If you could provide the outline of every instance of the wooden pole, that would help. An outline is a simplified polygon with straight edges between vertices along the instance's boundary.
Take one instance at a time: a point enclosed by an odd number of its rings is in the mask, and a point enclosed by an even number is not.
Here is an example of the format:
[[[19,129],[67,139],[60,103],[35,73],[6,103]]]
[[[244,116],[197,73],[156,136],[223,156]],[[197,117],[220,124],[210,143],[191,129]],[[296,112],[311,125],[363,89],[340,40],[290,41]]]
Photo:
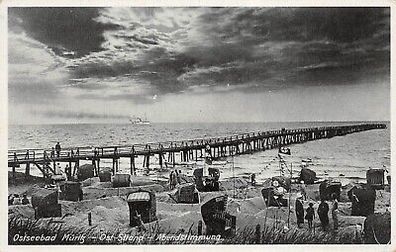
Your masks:
[[[26,163],[25,174],[26,179],[30,174],[30,163]]]
[[[132,153],[130,157],[130,171],[131,175],[136,175],[135,170],[135,155]]]
[[[146,167],[149,168],[150,164],[150,154],[148,154],[146,158]]]
[[[291,187],[289,190],[288,211],[288,228],[290,228],[290,219],[291,205],[290,207],[291,203]],[[290,165],[291,168],[290,169],[290,179],[292,179],[292,162]]]
[[[96,167],[96,162],[94,158],[92,160],[92,166],[93,164],[95,174],[98,175]]]
[[[12,177],[15,181],[16,175],[16,169],[15,164],[13,164],[12,169]]]
[[[162,153],[160,153],[158,154],[159,158],[159,163],[161,170],[163,167],[163,162],[162,157]]]
[[[71,159],[69,162],[69,174],[66,174],[70,177],[71,177],[72,165]]]
[[[97,161],[97,177],[99,175],[100,169],[100,158],[98,158]]]
[[[75,163],[74,169],[73,172],[73,176],[75,176],[76,172],[76,171],[79,167],[79,160],[77,159]]]

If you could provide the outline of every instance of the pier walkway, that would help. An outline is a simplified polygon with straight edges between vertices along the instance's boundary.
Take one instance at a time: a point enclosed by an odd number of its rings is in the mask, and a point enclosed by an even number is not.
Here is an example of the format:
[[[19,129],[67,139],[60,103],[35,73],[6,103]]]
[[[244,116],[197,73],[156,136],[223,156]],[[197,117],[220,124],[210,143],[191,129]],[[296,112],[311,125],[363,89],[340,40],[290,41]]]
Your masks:
[[[105,159],[111,159],[113,162],[112,173],[118,172],[118,159],[127,157],[130,161],[130,174],[136,174],[137,163],[138,157],[143,157],[142,168],[150,168],[150,157],[156,156],[155,160],[161,168],[164,167],[174,166],[178,163],[177,159],[182,162],[196,161],[201,158],[207,153],[214,159],[229,156],[244,154],[271,149],[294,144],[302,143],[319,139],[328,138],[364,131],[375,129],[386,129],[386,124],[356,124],[356,125],[322,127],[303,128],[295,129],[284,129],[261,132],[255,132],[223,137],[208,138],[179,141],[113,146],[91,146],[62,148],[60,152],[50,149],[30,149],[8,150],[8,167],[12,168],[13,176],[15,176],[15,168],[25,164],[25,174],[29,176],[31,164],[35,166],[47,177],[56,173],[56,163],[63,162],[69,163],[69,167],[73,167],[73,173],[74,175],[79,166],[80,161],[87,160],[91,161],[95,168],[95,174],[98,175],[100,168],[100,160]]]

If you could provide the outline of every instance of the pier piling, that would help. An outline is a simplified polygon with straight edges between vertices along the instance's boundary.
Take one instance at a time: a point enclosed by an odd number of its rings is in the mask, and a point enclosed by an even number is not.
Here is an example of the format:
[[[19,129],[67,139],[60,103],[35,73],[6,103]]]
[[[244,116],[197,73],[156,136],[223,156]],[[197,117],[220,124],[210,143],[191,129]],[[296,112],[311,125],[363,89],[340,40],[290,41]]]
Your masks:
[[[162,168],[165,163],[166,168],[170,164],[176,166],[176,152],[180,157],[180,162],[187,162],[191,160],[196,160],[209,154],[213,158],[218,158],[262,151],[292,144],[296,144],[319,139],[330,138],[363,131],[377,129],[386,129],[386,124],[363,124],[339,126],[319,127],[273,130],[261,132],[254,132],[225,137],[221,137],[157,143],[150,143],[145,145],[139,144],[128,146],[106,146],[93,148],[91,147],[84,147],[64,148],[55,156],[51,149],[19,150],[8,150],[8,167],[12,167],[12,177],[15,178],[15,169],[22,164],[26,165],[25,173],[27,177],[30,173],[30,164],[33,163],[42,171],[44,176],[50,176],[50,173],[57,173],[56,168],[57,163],[65,162],[69,164],[70,170],[74,162],[73,177],[80,164],[80,160],[91,160],[97,177],[99,172],[101,159],[112,159],[113,163],[113,175],[119,171],[119,163],[120,158],[129,158],[130,162],[130,173],[136,175],[136,158],[143,157],[143,168],[149,168],[151,164],[150,161],[150,156],[158,156],[158,165]],[[46,154],[51,152],[51,156]],[[50,167],[51,162],[53,168]]]

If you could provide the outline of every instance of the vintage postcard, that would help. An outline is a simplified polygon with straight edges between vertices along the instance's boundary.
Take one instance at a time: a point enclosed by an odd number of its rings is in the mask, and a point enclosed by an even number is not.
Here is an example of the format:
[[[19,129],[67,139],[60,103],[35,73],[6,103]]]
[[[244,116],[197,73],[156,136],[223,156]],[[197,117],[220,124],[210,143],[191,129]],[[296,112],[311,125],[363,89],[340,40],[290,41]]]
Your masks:
[[[8,201],[6,223],[5,251],[24,249],[54,249],[57,244],[63,249],[84,249],[85,245],[95,245],[98,250],[111,245],[126,249],[150,250],[155,245],[176,245],[199,249],[238,248],[231,245],[254,245],[251,249],[291,248],[285,245],[336,245],[346,250],[359,248],[380,251],[391,251],[391,153],[391,2],[363,5],[318,5],[314,3],[294,6],[248,2],[212,4],[180,2],[131,4],[127,2],[103,5],[85,2],[59,4],[10,1],[2,4],[2,21],[4,25],[5,79],[4,99],[6,118],[2,123],[5,156],[7,151],[8,187],[3,189]]]

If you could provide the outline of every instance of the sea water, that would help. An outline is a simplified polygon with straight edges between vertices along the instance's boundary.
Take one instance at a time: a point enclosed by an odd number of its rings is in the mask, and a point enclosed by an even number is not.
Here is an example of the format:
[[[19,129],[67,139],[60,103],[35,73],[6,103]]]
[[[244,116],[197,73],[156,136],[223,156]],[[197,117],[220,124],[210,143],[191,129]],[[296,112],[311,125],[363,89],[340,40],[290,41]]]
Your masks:
[[[197,138],[228,136],[243,133],[264,131],[284,128],[291,129],[299,128],[356,124],[365,122],[290,122],[286,123],[153,123],[149,125],[115,124],[67,124],[45,125],[9,125],[8,144],[9,149],[34,148],[51,148],[59,141],[62,147],[123,145],[142,144],[150,142],[176,141]],[[320,178],[334,177],[351,180],[360,180],[365,178],[366,171],[370,168],[390,168],[390,126],[389,121],[387,129],[380,129],[361,132],[303,143],[289,146],[292,155],[283,157],[287,167],[284,171],[289,175],[297,176],[303,165],[302,160],[309,159],[313,161],[306,163],[309,169],[314,170]],[[273,149],[239,156],[228,157],[223,164],[217,166],[221,172],[221,179],[237,176],[247,176],[254,173],[258,182],[272,176],[280,175],[280,162],[277,149]],[[149,170],[143,168],[143,158],[137,159],[137,174],[155,179],[168,179],[169,169],[159,169],[157,155],[150,159],[151,164]],[[176,166],[175,168],[190,176],[196,167],[205,166],[204,162],[199,162]],[[120,158],[119,162],[120,172],[125,173],[129,172],[129,159]],[[112,167],[112,160],[102,159],[100,167]],[[40,176],[40,172],[32,169],[31,174]],[[58,164],[63,168],[65,163]],[[176,162],[181,162],[179,157]],[[88,159],[85,163],[91,163]],[[21,172],[25,169],[21,167]]]

